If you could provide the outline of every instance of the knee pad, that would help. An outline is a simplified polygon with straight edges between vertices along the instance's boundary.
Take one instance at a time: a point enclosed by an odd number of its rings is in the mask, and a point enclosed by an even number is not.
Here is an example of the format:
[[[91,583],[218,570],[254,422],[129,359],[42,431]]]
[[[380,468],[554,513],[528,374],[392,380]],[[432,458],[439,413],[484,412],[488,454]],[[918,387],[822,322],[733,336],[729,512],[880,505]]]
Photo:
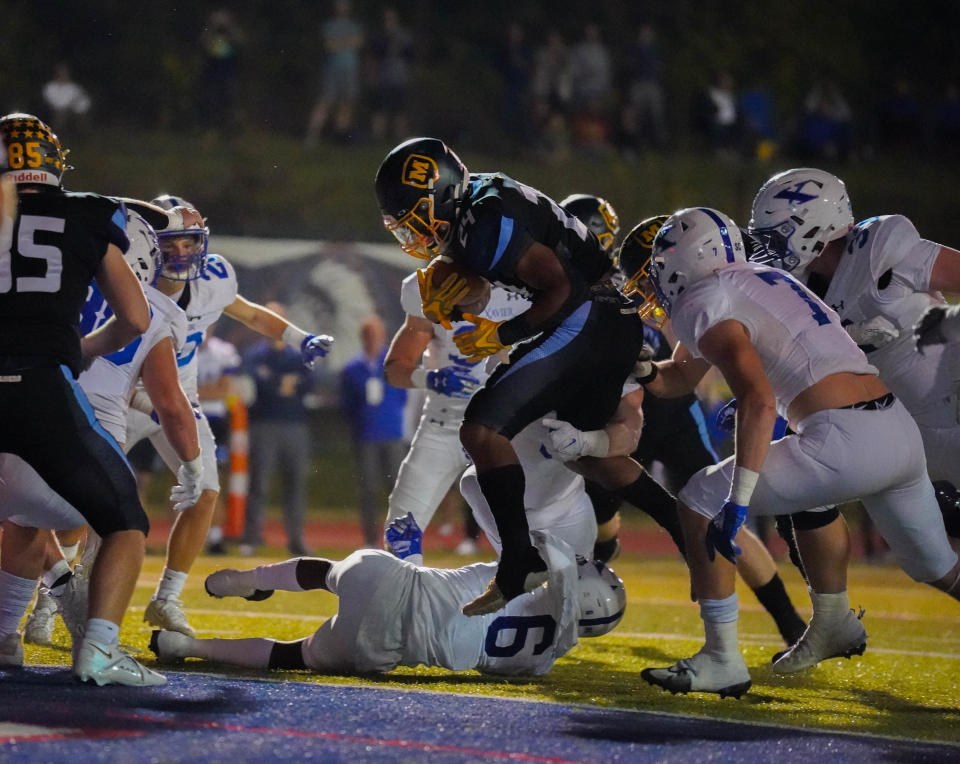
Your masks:
[[[814,530],[825,526],[831,523],[839,517],[839,511],[836,506],[829,509],[821,511],[805,511],[794,514],[790,516],[795,530],[800,531]]]

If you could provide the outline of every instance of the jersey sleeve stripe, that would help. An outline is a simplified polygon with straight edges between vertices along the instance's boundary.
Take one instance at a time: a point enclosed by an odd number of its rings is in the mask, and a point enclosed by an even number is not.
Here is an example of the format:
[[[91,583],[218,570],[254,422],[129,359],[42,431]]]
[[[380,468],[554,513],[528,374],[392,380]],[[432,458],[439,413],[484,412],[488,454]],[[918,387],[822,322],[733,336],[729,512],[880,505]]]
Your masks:
[[[512,218],[502,217],[501,222],[499,238],[496,251],[490,266],[491,271],[497,264],[503,255],[512,237],[514,226],[514,222]]]

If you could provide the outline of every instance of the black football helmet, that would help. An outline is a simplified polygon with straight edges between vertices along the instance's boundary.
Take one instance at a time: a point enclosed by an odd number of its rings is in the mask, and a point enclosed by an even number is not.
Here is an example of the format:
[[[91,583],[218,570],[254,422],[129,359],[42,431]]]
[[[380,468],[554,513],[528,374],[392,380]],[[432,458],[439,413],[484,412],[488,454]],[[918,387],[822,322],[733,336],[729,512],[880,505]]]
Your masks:
[[[379,167],[375,179],[375,192],[385,228],[395,236],[404,252],[420,259],[430,260],[444,252],[450,239],[469,179],[469,172],[457,155],[438,138],[415,138],[402,143],[390,151]]]
[[[586,194],[574,194],[567,197],[559,203],[560,207],[570,215],[580,220],[594,233],[599,241],[602,251],[612,254],[613,244],[620,227],[619,218],[613,206],[606,200],[600,197]]]
[[[11,113],[0,118],[0,135],[6,148],[6,171],[16,184],[39,184],[60,187],[64,172],[69,168],[66,164],[67,151],[63,149],[56,135],[48,125],[35,116],[24,113]]]
[[[187,228],[162,230],[157,232],[161,253],[161,275],[172,281],[188,281],[197,279],[201,276],[206,265],[208,254],[209,229],[205,226],[194,225]],[[152,199],[150,203],[169,211],[175,207],[188,207],[196,209],[191,203],[175,195],[165,194]]]
[[[658,232],[669,217],[668,215],[658,215],[643,220],[628,233],[621,244],[614,258],[614,263],[623,275],[625,280],[620,291],[627,297],[635,297],[643,301],[637,313],[646,324],[659,331],[663,326],[667,318],[666,313],[659,307],[651,286],[649,271],[653,242]]]

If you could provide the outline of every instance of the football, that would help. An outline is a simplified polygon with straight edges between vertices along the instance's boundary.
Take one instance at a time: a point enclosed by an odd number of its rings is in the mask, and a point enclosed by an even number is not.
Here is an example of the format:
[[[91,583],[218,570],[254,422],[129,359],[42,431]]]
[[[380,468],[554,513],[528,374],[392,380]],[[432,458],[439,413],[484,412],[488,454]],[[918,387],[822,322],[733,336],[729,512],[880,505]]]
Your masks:
[[[463,269],[445,258],[440,257],[432,261],[429,267],[432,271],[431,283],[435,286],[441,286],[451,274],[456,273],[466,279],[469,291],[466,296],[456,303],[456,307],[462,312],[476,314],[482,311],[489,300],[490,292],[490,283],[482,277],[472,272]]]

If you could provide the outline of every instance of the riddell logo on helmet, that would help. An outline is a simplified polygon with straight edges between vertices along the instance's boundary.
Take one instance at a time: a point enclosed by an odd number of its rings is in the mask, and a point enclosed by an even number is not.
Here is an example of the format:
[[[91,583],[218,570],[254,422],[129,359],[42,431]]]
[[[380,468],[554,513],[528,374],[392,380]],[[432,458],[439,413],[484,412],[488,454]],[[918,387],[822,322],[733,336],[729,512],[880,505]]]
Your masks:
[[[433,158],[417,154],[410,154],[404,163],[402,174],[402,180],[403,184],[425,189],[430,188],[439,175],[438,166]]]
[[[21,170],[9,173],[15,183],[46,183],[57,182],[56,177],[45,171],[27,170]]]

